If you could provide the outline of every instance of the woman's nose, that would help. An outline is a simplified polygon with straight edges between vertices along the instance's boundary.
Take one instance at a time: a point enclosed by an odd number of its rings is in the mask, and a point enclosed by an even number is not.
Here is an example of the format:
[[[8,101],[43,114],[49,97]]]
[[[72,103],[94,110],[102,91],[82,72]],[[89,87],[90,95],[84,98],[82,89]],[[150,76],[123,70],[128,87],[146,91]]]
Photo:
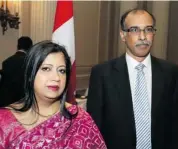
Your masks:
[[[53,72],[52,79],[56,81],[60,81],[60,74],[57,72]]]

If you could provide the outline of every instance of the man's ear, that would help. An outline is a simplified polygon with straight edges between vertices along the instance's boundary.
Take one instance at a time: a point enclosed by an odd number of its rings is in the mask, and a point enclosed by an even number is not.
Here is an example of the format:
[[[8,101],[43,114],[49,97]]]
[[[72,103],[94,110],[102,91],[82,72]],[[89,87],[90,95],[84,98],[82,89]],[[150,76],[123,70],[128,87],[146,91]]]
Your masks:
[[[126,32],[125,32],[121,30],[120,32],[121,40],[124,42],[127,40],[125,39],[126,37]]]

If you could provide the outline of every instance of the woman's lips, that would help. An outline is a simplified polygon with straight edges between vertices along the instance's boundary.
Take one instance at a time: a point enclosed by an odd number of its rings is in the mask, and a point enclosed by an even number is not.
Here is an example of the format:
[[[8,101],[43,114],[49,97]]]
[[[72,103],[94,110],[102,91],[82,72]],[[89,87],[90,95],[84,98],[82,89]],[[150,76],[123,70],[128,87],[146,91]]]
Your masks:
[[[53,85],[55,86],[47,86],[48,88],[49,89],[53,91],[55,91],[59,90],[59,86]]]

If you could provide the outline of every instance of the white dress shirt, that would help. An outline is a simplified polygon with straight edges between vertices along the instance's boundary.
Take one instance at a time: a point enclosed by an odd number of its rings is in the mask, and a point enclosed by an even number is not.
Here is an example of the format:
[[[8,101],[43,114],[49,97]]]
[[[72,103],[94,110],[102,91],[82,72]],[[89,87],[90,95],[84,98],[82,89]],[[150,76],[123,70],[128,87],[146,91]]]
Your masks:
[[[131,90],[132,100],[133,104],[134,102],[135,84],[137,74],[137,70],[134,68],[141,62],[139,62],[134,59],[129,55],[126,52],[126,61],[128,69],[129,78]],[[151,62],[151,58],[150,53],[141,63],[145,65],[144,69],[143,70],[145,74],[147,87],[148,93],[149,101],[150,111],[151,109],[151,105],[152,89],[152,75]]]

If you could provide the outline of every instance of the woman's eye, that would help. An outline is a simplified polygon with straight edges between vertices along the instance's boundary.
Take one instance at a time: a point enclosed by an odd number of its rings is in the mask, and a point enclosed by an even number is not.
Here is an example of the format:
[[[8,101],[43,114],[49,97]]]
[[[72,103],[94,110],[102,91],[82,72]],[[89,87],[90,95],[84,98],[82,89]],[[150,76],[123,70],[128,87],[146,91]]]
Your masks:
[[[66,70],[64,69],[60,69],[58,70],[61,74],[65,74],[66,72]]]
[[[50,68],[48,67],[42,67],[41,70],[44,71],[50,71]]]

